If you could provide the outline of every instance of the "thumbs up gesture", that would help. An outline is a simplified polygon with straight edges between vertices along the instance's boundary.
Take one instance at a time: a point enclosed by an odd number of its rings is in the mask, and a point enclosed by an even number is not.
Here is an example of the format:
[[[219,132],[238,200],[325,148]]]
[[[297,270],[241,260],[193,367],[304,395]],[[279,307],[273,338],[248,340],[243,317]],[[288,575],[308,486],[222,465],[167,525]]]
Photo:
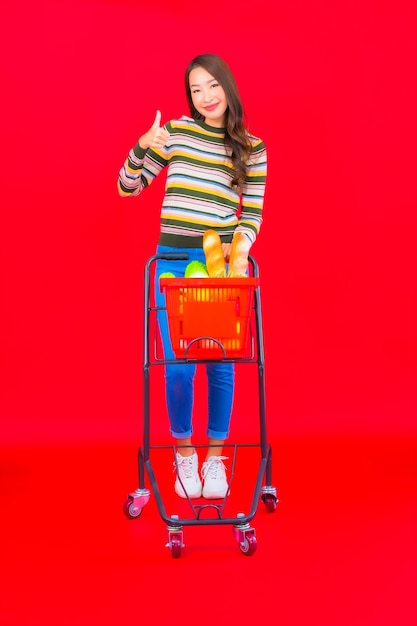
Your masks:
[[[160,126],[161,118],[161,112],[157,109],[155,119],[151,127],[145,134],[140,137],[139,142],[140,147],[144,149],[153,148],[162,148],[167,142],[169,138],[169,133],[165,129]]]

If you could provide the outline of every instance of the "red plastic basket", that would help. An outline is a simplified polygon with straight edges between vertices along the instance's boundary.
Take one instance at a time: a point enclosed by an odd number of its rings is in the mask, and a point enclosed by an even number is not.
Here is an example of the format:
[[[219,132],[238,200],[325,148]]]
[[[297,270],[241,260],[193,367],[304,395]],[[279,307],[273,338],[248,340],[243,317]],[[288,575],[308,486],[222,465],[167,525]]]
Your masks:
[[[247,347],[249,335],[249,322],[253,305],[254,290],[259,284],[259,278],[251,277],[236,278],[160,278],[160,286],[166,296],[166,304],[172,347],[177,358],[206,359],[238,358],[243,356]]]

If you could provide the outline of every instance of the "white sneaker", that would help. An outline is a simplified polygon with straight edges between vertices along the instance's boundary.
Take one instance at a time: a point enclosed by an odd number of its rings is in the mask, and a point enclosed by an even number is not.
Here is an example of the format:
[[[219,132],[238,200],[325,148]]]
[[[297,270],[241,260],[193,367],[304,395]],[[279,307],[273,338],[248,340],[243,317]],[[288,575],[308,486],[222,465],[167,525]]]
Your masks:
[[[217,499],[224,498],[228,491],[228,484],[226,478],[226,469],[223,460],[227,458],[223,456],[211,456],[207,461],[203,463],[201,472],[204,483],[202,494],[203,497],[209,499]]]
[[[174,461],[174,467],[178,469],[178,474],[175,483],[175,492],[182,498],[198,498],[201,496],[202,484],[198,474],[198,457],[195,451],[191,456],[185,457],[177,452],[176,455],[176,464]]]

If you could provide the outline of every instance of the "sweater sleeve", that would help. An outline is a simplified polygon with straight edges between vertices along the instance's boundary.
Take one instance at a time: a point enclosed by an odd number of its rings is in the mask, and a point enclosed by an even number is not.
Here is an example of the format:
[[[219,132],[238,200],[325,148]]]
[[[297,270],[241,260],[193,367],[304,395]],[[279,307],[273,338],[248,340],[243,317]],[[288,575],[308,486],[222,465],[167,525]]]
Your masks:
[[[167,152],[166,147],[160,150],[152,149],[142,149],[138,142],[130,151],[120,171],[117,184],[119,195],[123,197],[132,197],[137,196],[147,187],[148,187],[167,164]]]
[[[262,223],[262,214],[265,190],[267,170],[267,153],[266,148],[262,140],[258,140],[258,142],[254,145],[252,155],[248,164],[245,184],[242,190],[241,211],[239,222],[235,232],[243,232],[249,239],[252,246],[258,234]]]

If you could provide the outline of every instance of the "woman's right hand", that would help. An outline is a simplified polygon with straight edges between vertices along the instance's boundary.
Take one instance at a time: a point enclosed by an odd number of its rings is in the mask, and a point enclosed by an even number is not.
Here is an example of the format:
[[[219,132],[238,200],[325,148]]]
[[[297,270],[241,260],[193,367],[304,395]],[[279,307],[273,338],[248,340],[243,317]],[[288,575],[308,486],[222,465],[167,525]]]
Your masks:
[[[145,134],[140,137],[139,142],[139,146],[144,149],[153,148],[162,148],[167,142],[169,138],[169,134],[164,128],[160,126],[161,117],[161,113],[158,109],[156,113],[155,119],[151,127]]]

